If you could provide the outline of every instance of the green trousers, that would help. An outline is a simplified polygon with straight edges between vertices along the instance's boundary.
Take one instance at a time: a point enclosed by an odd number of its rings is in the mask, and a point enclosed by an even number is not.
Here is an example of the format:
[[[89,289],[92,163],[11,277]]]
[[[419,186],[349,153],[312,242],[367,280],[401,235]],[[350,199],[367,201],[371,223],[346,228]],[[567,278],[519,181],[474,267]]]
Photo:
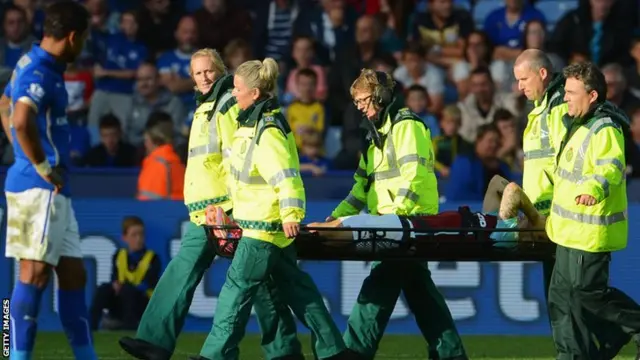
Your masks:
[[[196,288],[214,260],[215,252],[203,229],[195,224],[191,223],[181,239],[181,245],[177,255],[172,259],[163,273],[158,283],[140,322],[136,337],[173,352],[175,348],[177,338],[181,331],[195,292]],[[272,281],[265,281],[261,286],[256,287],[255,308],[258,321],[261,328],[263,349],[267,359],[276,359],[286,356],[298,356],[303,359],[301,345],[297,338],[295,321],[288,308],[284,305],[279,303],[279,299],[273,296],[272,290],[269,285]]]
[[[285,248],[280,248],[270,243],[246,237],[240,241],[219,297],[212,328],[199,355],[212,360],[237,360],[239,356],[239,344],[245,333],[245,328],[249,319],[252,304],[260,300],[257,296],[260,287],[264,287],[270,276],[273,280],[273,293],[280,295],[284,304],[288,305],[299,320],[312,331],[316,338],[315,349],[320,358],[328,358],[343,352],[346,348],[339,331],[326,308],[320,293],[310,276],[298,267],[295,247],[291,245]]]
[[[618,353],[630,340],[630,335],[624,332],[622,328],[616,324],[605,320],[600,319],[591,314],[587,314],[588,324],[588,328],[584,331],[590,331],[596,339],[599,345],[600,358],[604,360],[613,359]],[[545,297],[548,303],[551,280],[556,261],[555,258],[550,260],[543,262],[543,274]],[[551,323],[553,321],[552,314],[549,310],[548,315]]]
[[[418,327],[430,346],[437,351],[439,359],[466,358],[465,351],[451,314],[444,299],[431,278],[431,274],[426,262],[399,261],[374,262],[369,276],[364,281],[356,303],[349,318],[344,338],[347,347],[365,357],[373,359],[400,294],[403,290],[409,308],[414,314]]]
[[[591,253],[558,245],[556,251],[556,261],[549,290],[549,310],[554,340],[559,359],[601,359],[602,355],[592,340],[591,333],[605,337],[598,340],[602,347],[607,345],[607,341],[616,345],[621,341],[628,342],[630,336],[640,332],[640,305],[616,288],[609,287],[609,270],[611,258],[611,253]],[[605,334],[609,328],[614,334]]]

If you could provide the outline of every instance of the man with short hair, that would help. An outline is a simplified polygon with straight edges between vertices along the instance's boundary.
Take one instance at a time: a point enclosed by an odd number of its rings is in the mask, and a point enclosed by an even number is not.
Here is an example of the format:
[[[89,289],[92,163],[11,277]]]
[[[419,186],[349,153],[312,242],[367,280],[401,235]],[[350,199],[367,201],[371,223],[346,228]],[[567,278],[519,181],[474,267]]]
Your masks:
[[[603,356],[595,347],[588,330],[591,317],[618,325],[638,343],[640,330],[640,306],[619,290],[609,286],[609,268],[611,260],[611,252],[626,248],[628,235],[627,202],[623,127],[628,126],[628,120],[622,111],[606,100],[606,83],[603,75],[593,63],[576,63],[564,69],[563,74],[566,80],[564,98],[568,107],[566,118],[569,127],[561,142],[552,179],[553,185],[553,200],[546,224],[546,230],[550,240],[557,244],[556,261],[549,291],[549,310],[552,321],[553,335],[559,359],[597,359]],[[601,326],[593,325],[592,331]],[[636,357],[640,360],[640,351]]]
[[[155,111],[162,111],[169,115],[172,122],[176,135],[178,134],[186,116],[186,112],[182,101],[168,90],[162,87],[158,71],[154,63],[145,61],[137,68],[136,73],[135,89],[132,97],[130,110],[123,121],[123,131],[126,136],[128,142],[137,147],[142,144],[145,127],[151,113]]]
[[[534,103],[534,108],[528,115],[528,122],[523,135],[524,166],[523,173],[523,189],[534,205],[543,215],[548,216],[551,208],[551,202],[553,195],[553,186],[552,175],[555,168],[556,158],[563,138],[567,130],[563,121],[568,111],[568,106],[564,101],[564,75],[554,72],[551,61],[544,52],[536,49],[530,49],[524,51],[516,60],[514,68],[514,74],[520,90],[524,92],[525,96]],[[601,353],[604,359],[612,359],[629,340],[620,328],[609,323],[597,321],[591,329],[598,340]],[[543,274],[545,297],[548,297],[551,278],[555,264],[555,259],[543,262]],[[549,315],[551,323],[555,321],[550,311]],[[556,346],[565,346],[560,343]]]
[[[11,360],[31,360],[37,329],[37,318],[43,293],[49,282],[52,269],[56,272],[58,280],[58,310],[61,322],[76,359],[89,360],[97,359],[92,342],[85,296],[86,277],[77,221],[71,204],[68,171],[71,164],[70,143],[70,128],[66,115],[68,95],[65,89],[63,75],[67,63],[74,62],[81,52],[88,33],[89,17],[85,8],[76,2],[62,1],[51,4],[46,11],[43,37],[40,44],[36,44],[18,61],[11,80],[0,101],[2,108],[0,114],[4,130],[9,136],[15,155],[15,161],[8,171],[5,186],[7,212],[6,256],[19,261],[19,277],[13,289],[10,314],[12,327],[11,346]]]

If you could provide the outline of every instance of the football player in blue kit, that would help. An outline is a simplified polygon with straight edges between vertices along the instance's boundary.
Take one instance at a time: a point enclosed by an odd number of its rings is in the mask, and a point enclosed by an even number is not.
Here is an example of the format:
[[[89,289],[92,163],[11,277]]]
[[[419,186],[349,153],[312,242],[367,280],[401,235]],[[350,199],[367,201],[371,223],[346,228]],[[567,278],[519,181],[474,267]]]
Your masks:
[[[58,311],[61,322],[76,359],[89,360],[97,359],[93,346],[85,299],[86,272],[83,263],[78,226],[71,204],[67,169],[70,165],[70,129],[66,116],[68,98],[63,77],[67,63],[73,62],[82,51],[89,27],[89,14],[81,4],[73,1],[60,1],[52,4],[45,10],[44,34],[40,43],[35,45],[18,61],[11,80],[0,101],[2,124],[13,146],[15,161],[8,171],[5,184],[7,208],[6,256],[19,262],[19,278],[12,292],[10,315],[12,330],[10,360],[31,359],[35,340],[41,298],[54,270],[58,278]]]

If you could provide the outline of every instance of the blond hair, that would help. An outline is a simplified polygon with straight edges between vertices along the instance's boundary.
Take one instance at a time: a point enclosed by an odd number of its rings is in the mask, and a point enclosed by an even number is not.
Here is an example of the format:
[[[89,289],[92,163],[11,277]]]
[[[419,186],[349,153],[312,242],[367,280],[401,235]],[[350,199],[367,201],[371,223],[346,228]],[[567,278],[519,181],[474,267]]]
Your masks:
[[[395,87],[395,82],[391,76],[388,73],[384,72],[385,76],[384,83],[381,84],[378,78],[377,71],[370,69],[362,69],[360,74],[358,78],[353,82],[350,89],[350,93],[353,98],[356,92],[362,92],[372,94],[375,92],[376,88],[380,86],[393,90]]]
[[[448,116],[459,124],[461,121],[461,112],[460,108],[456,105],[452,104],[445,107],[442,112],[444,116],[445,115]]]
[[[191,76],[193,76],[193,72],[192,68],[194,59],[200,57],[208,57],[213,65],[214,70],[216,74],[216,78],[219,77],[227,72],[227,70],[223,60],[219,53],[215,50],[210,48],[204,48],[198,50],[192,54],[190,62],[190,67],[189,72]]]
[[[254,88],[259,90],[261,96],[263,95],[274,96],[277,91],[277,81],[279,74],[279,67],[277,62],[272,58],[265,58],[263,61],[255,60],[245,62],[237,68],[235,74],[243,79],[248,88]]]

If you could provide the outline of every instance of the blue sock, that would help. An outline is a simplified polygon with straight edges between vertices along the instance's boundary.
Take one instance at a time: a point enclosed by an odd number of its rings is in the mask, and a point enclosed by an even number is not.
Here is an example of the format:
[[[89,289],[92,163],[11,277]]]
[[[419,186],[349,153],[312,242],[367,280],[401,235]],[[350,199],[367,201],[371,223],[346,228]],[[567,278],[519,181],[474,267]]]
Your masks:
[[[11,360],[26,360],[31,359],[31,355],[34,345],[37,329],[37,321],[42,295],[44,289],[38,289],[35,285],[27,284],[18,281],[14,287],[11,299],[10,318],[12,332],[11,341]]]
[[[81,360],[98,360],[93,346],[92,339],[92,334],[90,328],[87,307],[85,301],[85,289],[77,290],[58,290],[58,311],[61,322],[73,352],[76,359]]]

